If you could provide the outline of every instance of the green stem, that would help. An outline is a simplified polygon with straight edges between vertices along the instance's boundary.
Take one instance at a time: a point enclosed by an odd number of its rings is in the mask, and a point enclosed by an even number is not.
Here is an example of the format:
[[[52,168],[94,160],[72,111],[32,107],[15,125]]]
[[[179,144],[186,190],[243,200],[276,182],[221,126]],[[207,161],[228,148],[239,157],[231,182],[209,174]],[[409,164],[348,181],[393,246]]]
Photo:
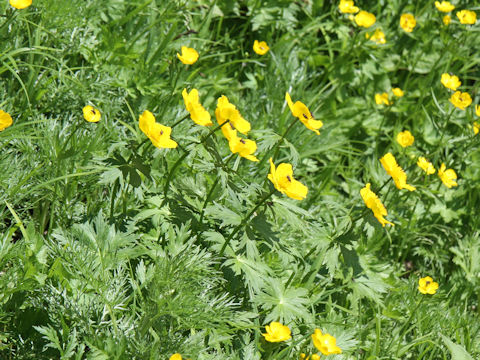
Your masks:
[[[396,353],[398,353],[399,348],[401,344],[401,338],[403,337],[405,329],[410,323],[412,319],[420,305],[423,301],[425,296],[422,296],[415,306],[406,322],[405,322],[399,332],[400,338],[398,341],[397,349]],[[395,338],[392,335],[392,338],[387,348],[386,352],[390,354],[390,349],[392,345]]]
[[[78,130],[82,128],[84,124],[83,120],[82,122],[76,124],[74,129],[68,137],[60,150],[57,154],[56,174],[56,178],[59,176],[61,159],[59,157],[63,154],[71,140]],[[54,191],[53,193],[54,197],[50,205],[50,210],[49,229],[52,230],[54,226],[54,207],[57,200],[58,182],[55,182]]]
[[[200,216],[199,223],[202,224],[204,216],[204,211],[216,187],[216,186],[220,180],[220,176],[219,178],[218,175],[215,181],[207,194],[203,205],[201,211]],[[234,154],[232,153],[225,162],[223,166],[227,166],[230,161],[234,156]]]
[[[189,117],[190,115],[190,113],[187,114],[182,118],[176,122],[171,126],[172,130],[174,128]]]
[[[171,180],[176,169],[189,153],[186,149],[182,147],[181,149],[185,152],[184,153],[175,163],[169,172],[164,188],[164,202],[167,198],[167,194]],[[223,126],[229,122],[227,121],[219,125],[211,130],[208,134],[203,137],[201,141],[196,145],[199,145],[205,143],[213,134]],[[192,142],[188,144],[185,146],[187,147],[196,142]]]
[[[289,126],[285,131],[278,142],[275,145],[273,149],[274,151],[274,155],[270,156],[267,154],[262,158],[258,164],[258,168],[259,170],[263,168],[263,165],[268,157],[276,158],[278,154],[280,147],[281,144],[285,138],[288,133],[298,121],[298,118],[295,117],[291,124]],[[257,174],[258,176],[258,171]]]
[[[226,248],[229,244],[232,239],[238,232],[246,223],[257,209],[267,200],[271,197],[276,190],[274,189],[264,196],[256,206],[248,213],[246,217],[244,217],[240,224],[237,226],[226,240],[221,249],[219,255],[220,257],[223,256],[224,252]]]
[[[438,144],[441,145],[442,143],[443,138],[445,134],[448,123],[452,115],[455,110],[455,107],[453,107],[453,108],[450,112],[448,116],[442,129],[442,131],[440,139]]]

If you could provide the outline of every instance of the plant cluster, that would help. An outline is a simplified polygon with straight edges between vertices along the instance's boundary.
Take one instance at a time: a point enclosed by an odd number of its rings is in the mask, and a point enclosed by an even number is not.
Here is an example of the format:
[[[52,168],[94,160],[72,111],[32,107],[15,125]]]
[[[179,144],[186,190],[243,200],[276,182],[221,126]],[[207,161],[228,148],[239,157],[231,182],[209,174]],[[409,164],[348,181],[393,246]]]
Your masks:
[[[201,0],[128,0],[70,2],[46,0],[9,0],[0,5],[0,80],[0,167],[1,200],[0,275],[0,358],[5,359],[249,359],[474,359],[480,355],[480,221],[479,72],[477,7],[466,1],[328,1],[253,0],[231,1]]]

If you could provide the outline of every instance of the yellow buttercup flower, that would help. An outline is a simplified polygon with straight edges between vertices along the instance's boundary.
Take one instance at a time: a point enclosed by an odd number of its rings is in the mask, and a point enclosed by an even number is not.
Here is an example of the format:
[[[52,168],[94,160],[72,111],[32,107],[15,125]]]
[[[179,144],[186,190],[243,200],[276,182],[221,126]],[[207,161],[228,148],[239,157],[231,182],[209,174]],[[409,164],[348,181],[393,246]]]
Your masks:
[[[177,55],[178,59],[184,64],[190,65],[195,63],[198,60],[199,56],[198,52],[195,49],[184,46],[182,46],[181,49],[181,56],[178,52]]]
[[[432,163],[428,161],[425,157],[419,157],[417,163],[418,166],[428,175],[434,174],[436,170],[435,169]]]
[[[410,146],[414,143],[414,138],[410,131],[406,130],[405,131],[398,133],[396,139],[399,144],[404,148]]]
[[[228,121],[228,123],[222,126],[221,129],[223,134],[225,138],[229,141],[236,136],[237,136],[237,131],[232,123]],[[219,124],[221,124],[220,122],[219,120]]]
[[[169,359],[170,360],[182,360],[182,358],[181,354],[177,353],[173,354]]]
[[[443,22],[445,26],[448,26],[451,22],[451,16],[449,15],[445,15],[442,19]]]
[[[271,322],[270,325],[265,325],[266,333],[262,333],[262,334],[265,338],[266,341],[271,342],[280,342],[288,340],[291,338],[291,333],[290,329],[286,326],[278,322]]]
[[[254,52],[258,54],[258,55],[262,55],[266,54],[269,50],[269,47],[265,41],[258,42],[260,41],[256,40],[254,42],[253,48]]]
[[[200,104],[198,90],[196,89],[192,89],[189,94],[185,88],[182,92],[182,96],[184,100],[185,106],[187,110],[190,114],[192,120],[197,124],[203,126],[210,126],[213,124],[211,120],[211,116],[209,112]]]
[[[419,279],[419,283],[418,290],[423,294],[428,294],[432,295],[435,294],[439,286],[439,284],[438,283],[433,281],[433,279],[429,276],[422,278]]]
[[[267,178],[273,183],[275,188],[279,191],[285,194],[289,197],[293,199],[299,200],[303,200],[306,196],[308,191],[307,187],[298,181],[293,178],[293,172],[292,165],[287,163],[282,163],[276,168],[271,157],[269,160],[271,168]]]
[[[475,105],[476,113],[476,115],[480,117],[480,105],[476,104],[478,105]]]
[[[467,107],[472,103],[472,99],[470,95],[466,92],[457,91],[450,97],[449,101],[456,107],[462,110],[463,110]]]
[[[23,9],[28,7],[31,6],[32,2],[32,0],[10,0],[9,2],[11,6],[17,9]]]
[[[380,93],[375,94],[375,101],[377,105],[379,105],[383,104],[388,105],[386,106],[393,104],[389,101],[389,97],[388,94],[384,92],[385,93],[380,94]]]
[[[397,97],[403,97],[404,95],[404,91],[401,89],[397,87],[392,89],[393,94]]]
[[[373,35],[371,35],[368,33],[365,34],[366,38],[370,40],[375,42],[377,44],[382,45],[380,44],[385,44],[386,42],[385,34],[380,29],[376,29]]]
[[[474,135],[477,135],[480,131],[480,124],[479,122],[475,122],[474,121],[473,126]]]
[[[242,117],[240,113],[235,106],[236,105],[231,104],[226,96],[222,95],[217,101],[217,107],[215,111],[216,118],[219,124],[221,125],[228,121],[230,123],[230,127],[234,130],[236,129],[241,133],[246,135],[250,131],[251,127],[250,123]],[[227,139],[230,140],[229,136],[225,132],[228,128],[229,124],[225,124],[227,125],[222,126],[222,131]]]
[[[400,18],[400,25],[403,30],[407,32],[412,32],[414,28],[416,25],[416,21],[415,17],[411,14],[402,14]]]
[[[458,11],[456,14],[461,24],[463,24],[472,25],[476,23],[476,14],[474,11],[466,10],[460,10],[462,11]]]
[[[139,118],[139,126],[141,130],[151,141],[154,146],[158,148],[176,148],[178,144],[170,138],[171,128],[167,126],[162,125],[156,122],[154,115],[149,111],[145,110]]]
[[[388,215],[386,209],[377,196],[374,192],[370,190],[370,183],[367,183],[365,187],[360,190],[361,196],[367,207],[371,209],[374,215],[384,228],[385,224],[395,225],[387,220],[383,217]]]
[[[441,12],[450,12],[455,9],[455,6],[451,4],[451,3],[447,1],[443,1],[440,3],[439,1],[435,1],[435,5],[437,9]]]
[[[453,187],[454,186],[458,186],[457,182],[455,180],[457,179],[457,175],[453,169],[446,169],[446,167],[444,163],[443,163],[438,171],[438,175],[443,183],[443,184],[449,188]]]
[[[306,356],[306,354],[305,353],[301,353],[299,359],[302,360],[320,360],[320,356],[317,354],[313,354],[310,356]]]
[[[400,189],[406,189],[410,191],[416,190],[416,188],[406,183],[407,179],[407,176],[403,169],[397,164],[395,157],[390,152],[385,155],[379,160],[386,171],[393,179],[397,188]]]
[[[357,25],[363,27],[368,28],[372,26],[376,22],[376,18],[374,14],[362,10],[356,14],[354,19]]]
[[[459,79],[456,75],[451,75],[447,73],[443,73],[441,77],[441,82],[445,87],[454,91],[456,91],[457,88],[461,86],[461,83]]]
[[[89,122],[96,122],[100,121],[101,115],[100,111],[89,105],[88,105],[83,108],[83,115],[85,120]]]
[[[2,131],[13,124],[13,120],[9,113],[6,112],[2,110],[0,110],[0,131]]]
[[[255,162],[259,161],[253,154],[257,150],[257,146],[255,141],[238,137],[234,129],[234,133],[229,140],[229,146],[232,153],[237,153],[241,156],[251,161],[255,161]],[[229,127],[228,123],[225,127]]]
[[[311,335],[314,346],[324,355],[341,354],[342,350],[336,344],[336,338],[326,333],[323,335],[320,329],[315,329],[314,334]]]
[[[354,14],[358,12],[359,10],[360,9],[356,6],[354,6],[354,1],[348,0],[340,0],[339,7],[340,12],[345,13]]]
[[[319,129],[323,126],[323,122],[320,120],[315,120],[309,110],[307,106],[303,103],[299,101],[293,102],[288,92],[287,91],[285,98],[293,116],[298,118],[308,129],[314,131],[318,135],[320,134]]]

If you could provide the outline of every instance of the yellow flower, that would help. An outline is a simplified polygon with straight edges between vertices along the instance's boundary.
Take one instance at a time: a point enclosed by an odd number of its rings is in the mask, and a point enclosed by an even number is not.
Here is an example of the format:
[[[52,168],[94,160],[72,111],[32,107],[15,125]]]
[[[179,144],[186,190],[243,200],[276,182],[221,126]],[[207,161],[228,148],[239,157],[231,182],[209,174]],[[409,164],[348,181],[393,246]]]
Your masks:
[[[466,10],[461,10],[456,13],[457,16],[460,21],[461,24],[467,24],[472,25],[476,23],[476,14],[474,11]]]
[[[151,141],[154,146],[158,148],[177,148],[177,143],[171,139],[170,140],[171,129],[170,127],[162,125],[156,122],[154,115],[149,111],[145,110],[139,118],[139,126],[141,130]]]
[[[476,113],[476,115],[480,117],[480,105],[475,105]]]
[[[236,109],[235,105],[231,104],[226,96],[222,95],[217,102],[217,107],[215,111],[216,118],[220,126],[226,122],[230,122],[230,126],[233,130],[237,130],[241,133],[246,135],[250,131],[251,127],[250,123],[241,116],[240,112]],[[230,138],[225,132],[229,125],[222,126],[222,131],[227,139],[230,140]]]
[[[479,122],[475,122],[474,121],[473,126],[474,135],[477,135],[480,131],[480,124]]]
[[[393,94],[397,97],[403,97],[404,95],[404,91],[401,89],[397,87],[392,89]]]
[[[89,122],[96,122],[100,121],[101,115],[100,111],[89,105],[88,105],[83,108],[83,115],[85,120]]]
[[[410,191],[416,190],[416,188],[406,183],[407,176],[403,169],[398,165],[395,158],[390,152],[385,155],[379,160],[386,171],[393,179],[397,188],[400,189],[406,189]]]
[[[292,199],[301,200],[305,198],[309,189],[304,185],[298,181],[293,178],[293,172],[292,165],[287,163],[281,163],[276,169],[271,157],[269,160],[271,168],[270,170],[270,174],[268,174],[268,179],[273,183],[275,188],[279,191],[285,194]]]
[[[379,94],[380,93],[375,94],[375,101],[377,105],[379,105],[383,104],[388,105],[386,106],[393,104],[389,101],[388,94],[384,92],[385,93]]]
[[[186,109],[190,114],[192,120],[197,124],[203,126],[210,126],[213,124],[211,120],[211,116],[209,112],[205,110],[205,108],[200,104],[198,90],[196,89],[192,89],[189,94],[185,88],[182,93]]]
[[[376,29],[373,35],[369,36],[371,35],[368,33],[365,34],[366,38],[369,39],[377,44],[385,44],[386,42],[385,34],[380,29]]]
[[[222,126],[221,129],[223,134],[225,138],[229,141],[233,138],[237,136],[237,131],[231,122],[228,121],[228,123]],[[220,122],[219,123],[220,125]]]
[[[443,22],[445,26],[448,26],[451,22],[451,16],[449,15],[445,15],[442,19]]]
[[[177,55],[178,59],[184,64],[190,65],[195,63],[198,60],[199,56],[198,52],[195,49],[184,46],[182,46],[181,49],[182,54],[181,56],[178,52]]]
[[[414,28],[416,25],[416,21],[415,17],[411,14],[402,14],[400,20],[400,25],[403,30],[407,32],[412,32]]]
[[[232,153],[237,153],[241,156],[251,161],[260,161],[256,157],[252,155],[257,149],[257,145],[256,145],[255,141],[247,139],[243,139],[237,136],[235,129],[233,134],[229,141],[229,146]],[[228,127],[228,124],[223,127]]]
[[[451,3],[447,1],[443,1],[440,3],[439,1],[435,1],[435,5],[437,9],[441,12],[450,12],[455,9],[455,6],[451,4]]]
[[[404,131],[399,133],[398,134],[396,140],[403,148],[410,146],[414,143],[414,138],[412,134],[407,130]]]
[[[428,175],[434,174],[436,170],[435,169],[432,163],[428,161],[425,157],[419,157],[417,163],[418,166]]]
[[[444,163],[443,163],[438,171],[438,175],[443,183],[443,184],[449,188],[453,187],[454,186],[458,186],[458,185],[455,180],[457,179],[457,175],[453,169],[446,169],[446,167]]]
[[[18,9],[23,9],[28,7],[31,6],[32,2],[32,0],[10,0],[10,5],[15,8]]]
[[[0,131],[2,131],[13,124],[13,122],[12,118],[9,113],[5,112],[2,110],[0,110]]]
[[[178,353],[176,353],[172,355],[169,359],[170,360],[182,360],[182,356]]]
[[[472,99],[470,95],[466,92],[457,91],[450,97],[449,101],[456,107],[464,111],[466,107],[467,107],[472,103]]]
[[[313,354],[310,356],[306,356],[306,354],[305,353],[301,353],[299,359],[302,360],[320,360],[320,356],[317,354]]]
[[[299,101],[293,102],[288,92],[287,91],[285,98],[293,116],[298,118],[307,128],[313,131],[318,135],[321,133],[317,130],[323,126],[323,122],[320,120],[315,120],[306,105]]]
[[[254,42],[253,48],[254,52],[258,54],[258,55],[262,55],[266,54],[269,50],[269,47],[265,41],[258,42],[260,41],[256,40]]]
[[[445,87],[454,91],[456,91],[457,88],[461,86],[461,83],[459,79],[456,75],[451,75],[447,73],[443,73],[441,77],[441,82]]]
[[[361,10],[357,15],[356,14],[354,19],[357,25],[363,27],[368,28],[372,26],[376,21],[376,18],[374,14]]]
[[[422,278],[419,279],[419,283],[418,290],[423,294],[428,294],[432,295],[435,294],[439,286],[439,284],[438,283],[433,281],[433,279],[429,276]]]
[[[311,335],[314,345],[323,355],[340,354],[343,352],[336,344],[336,338],[326,333],[323,335],[320,329],[315,329],[314,334]]]
[[[266,341],[271,342],[280,342],[288,340],[291,338],[291,333],[290,329],[286,326],[285,326],[278,322],[271,322],[270,325],[265,325],[266,333],[262,333],[262,334],[265,338]]]
[[[383,217],[388,215],[386,209],[379,199],[378,199],[377,195],[370,190],[370,183],[367,183],[365,187],[360,190],[361,196],[367,207],[371,209],[374,215],[383,227],[386,224],[395,225],[387,220]]]
[[[348,0],[340,0],[339,8],[340,12],[345,13],[354,14],[358,12],[359,10],[360,9],[356,6],[354,6],[354,1]]]

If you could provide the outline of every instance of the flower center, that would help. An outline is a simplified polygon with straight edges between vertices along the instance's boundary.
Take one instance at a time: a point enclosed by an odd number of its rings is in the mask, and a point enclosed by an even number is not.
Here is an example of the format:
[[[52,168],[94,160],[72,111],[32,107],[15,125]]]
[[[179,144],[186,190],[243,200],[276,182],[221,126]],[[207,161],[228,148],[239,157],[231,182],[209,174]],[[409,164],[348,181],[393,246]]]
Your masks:
[[[430,281],[426,281],[426,286],[428,286],[431,282]]]

